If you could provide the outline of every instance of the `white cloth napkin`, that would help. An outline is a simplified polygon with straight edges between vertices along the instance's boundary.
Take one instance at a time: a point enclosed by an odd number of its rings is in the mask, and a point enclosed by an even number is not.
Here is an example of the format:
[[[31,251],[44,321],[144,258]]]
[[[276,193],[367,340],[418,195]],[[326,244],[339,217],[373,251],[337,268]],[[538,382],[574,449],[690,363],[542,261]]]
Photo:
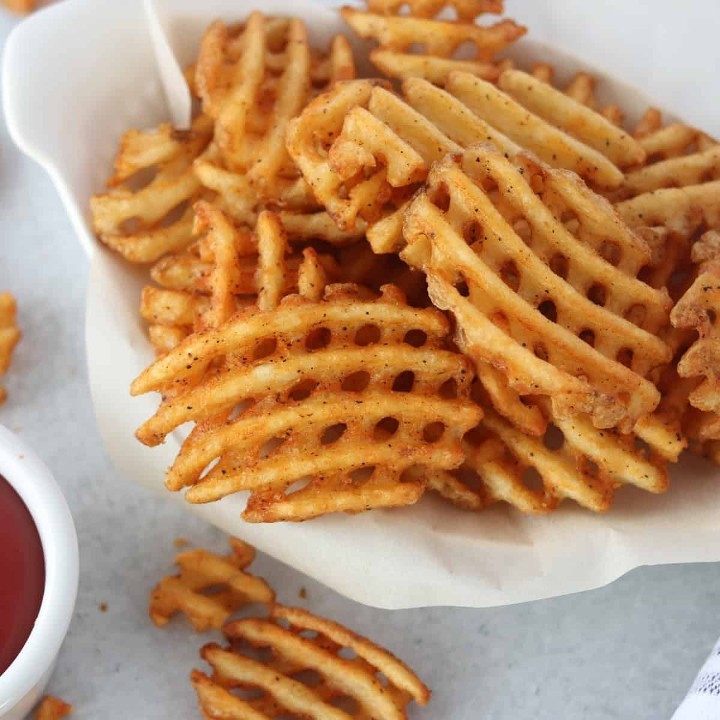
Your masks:
[[[671,720],[720,720],[720,639],[699,672],[686,697],[673,715]]]

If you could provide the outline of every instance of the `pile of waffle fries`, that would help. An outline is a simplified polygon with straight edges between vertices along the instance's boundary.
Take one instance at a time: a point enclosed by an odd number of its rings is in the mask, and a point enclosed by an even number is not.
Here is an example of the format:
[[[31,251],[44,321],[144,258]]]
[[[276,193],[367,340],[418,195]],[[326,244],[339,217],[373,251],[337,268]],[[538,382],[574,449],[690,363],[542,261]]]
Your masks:
[[[239,26],[214,22],[205,33],[196,62],[185,73],[198,110],[190,129],[129,130],[123,137],[108,191],[91,199],[93,222],[99,239],[126,259],[150,268],[140,310],[158,357],[132,384],[132,393],[160,392],[159,410],[136,432],[140,442],[155,446],[178,427],[192,425],[165,483],[194,503],[211,502],[241,491],[250,492],[244,516],[250,522],[302,520],[337,511],[355,512],[414,504],[428,491],[469,511],[503,501],[527,514],[553,511],[565,498],[593,511],[608,510],[621,484],[659,494],[668,487],[668,468],[686,448],[720,461],[720,343],[715,325],[720,286],[720,148],[712,137],[649,109],[634,128],[626,127],[621,106],[598,107],[594,77],[582,72],[560,88],[548,63],[519,68],[505,55],[527,30],[513,20],[486,21],[504,11],[501,0],[369,0],[367,9],[342,9],[350,31],[377,45],[369,54],[378,77],[358,78],[350,41],[340,34],[325,48],[311,47],[303,21],[253,13]]]
[[[322,718],[338,720],[381,718],[385,720],[406,720],[408,706],[413,700],[423,706],[430,700],[430,691],[411,669],[391,653],[373,642],[334,622],[314,615],[303,609],[287,607],[275,603],[275,594],[263,580],[244,571],[254,558],[254,549],[237,538],[230,538],[231,557],[223,557],[202,549],[183,552],[175,558],[181,570],[179,575],[162,579],[150,596],[150,617],[157,626],[164,627],[174,613],[185,614],[197,633],[213,629],[222,631],[226,644],[208,643],[199,652],[211,669],[211,675],[195,669],[190,676],[203,716],[209,720],[258,719],[283,717]],[[253,609],[239,620],[230,618],[238,609],[259,605],[268,611],[262,614]]]

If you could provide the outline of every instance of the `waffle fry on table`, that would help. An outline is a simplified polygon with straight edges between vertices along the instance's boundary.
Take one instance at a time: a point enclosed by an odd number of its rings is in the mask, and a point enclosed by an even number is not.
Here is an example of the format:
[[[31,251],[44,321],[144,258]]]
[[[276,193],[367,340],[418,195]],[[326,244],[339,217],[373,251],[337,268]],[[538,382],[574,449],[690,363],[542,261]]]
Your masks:
[[[318,199],[341,228],[350,232],[360,220],[368,223],[367,236],[376,252],[396,252],[402,248],[402,218],[410,195],[424,182],[431,164],[478,141],[489,141],[505,152],[514,153],[525,147],[553,166],[573,170],[587,181],[606,188],[620,185],[624,175],[615,162],[624,167],[642,161],[645,153],[634,139],[599,114],[524,72],[509,70],[501,73],[498,84],[541,113],[536,114],[499,88],[466,72],[452,72],[443,90],[420,78],[410,78],[402,83],[402,97],[396,95],[379,81],[360,80],[336,85],[334,89],[312,101],[288,127],[288,149]]]
[[[425,191],[417,195],[405,217],[405,237],[409,244],[403,252],[407,262],[425,271],[433,304],[454,314],[458,327],[457,343],[469,356],[503,371],[511,388],[522,395],[551,396],[555,416],[562,418],[588,412],[597,428],[609,428],[620,424],[631,429],[637,420],[653,411],[659,402],[659,392],[645,376],[671,358],[670,350],[656,334],[668,325],[669,297],[636,279],[637,274],[650,255],[644,242],[621,224],[607,202],[592,193],[573,176],[546,167],[523,153],[510,161],[488,145],[467,150],[459,161],[450,157],[433,168]]]
[[[17,325],[16,315],[17,311],[15,299],[10,293],[4,292],[0,294],[0,377],[8,371],[11,362],[14,349],[21,337],[21,333]],[[0,405],[4,402],[7,396],[6,389],[0,386]]]
[[[211,628],[220,629],[231,614],[248,604],[274,602],[275,594],[264,580],[247,572],[255,556],[255,549],[237,538],[229,537],[231,553],[227,558],[202,549],[195,549],[179,553],[174,560],[180,568],[179,575],[164,577],[150,594],[149,613],[152,622],[159,627],[165,626],[176,613],[182,613],[189,619],[196,632],[203,632]]]
[[[376,41],[379,45],[370,52],[370,60],[379,71],[387,77],[396,78],[420,77],[441,85],[451,71],[460,70],[494,81],[504,64],[496,61],[496,56],[526,33],[526,28],[507,18],[490,25],[480,25],[475,22],[482,14],[502,14],[504,3],[484,0],[412,0],[405,2],[375,0],[367,3],[367,11],[349,7],[341,8],[342,17],[359,37]],[[445,9],[452,9],[457,17],[453,20],[436,17]],[[401,13],[401,8],[408,8],[408,14]],[[470,46],[473,50],[463,53]]]
[[[413,701],[423,706],[430,700],[430,691],[409,667],[382,647],[334,622],[317,617],[302,609],[274,605],[268,618],[245,618],[228,623],[223,630],[230,645],[225,648],[212,642],[201,649],[201,656],[212,668],[211,676],[195,669],[190,677],[204,717],[216,720],[230,720],[248,718],[255,720],[293,716],[347,720],[351,718],[382,718],[386,720],[407,720],[407,707]],[[353,652],[353,659],[347,659],[344,650]]]
[[[59,720],[73,713],[73,707],[69,704],[58,698],[48,695],[43,698],[35,713],[35,720]]]

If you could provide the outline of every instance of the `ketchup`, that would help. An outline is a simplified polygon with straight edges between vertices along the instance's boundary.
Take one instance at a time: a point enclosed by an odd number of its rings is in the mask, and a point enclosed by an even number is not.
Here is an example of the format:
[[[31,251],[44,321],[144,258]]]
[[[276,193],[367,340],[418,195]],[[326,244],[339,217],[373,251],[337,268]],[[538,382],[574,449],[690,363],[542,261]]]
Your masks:
[[[24,646],[32,630],[42,602],[45,579],[45,565],[41,541],[31,514],[20,497],[4,478],[0,475],[0,676],[8,668]]]

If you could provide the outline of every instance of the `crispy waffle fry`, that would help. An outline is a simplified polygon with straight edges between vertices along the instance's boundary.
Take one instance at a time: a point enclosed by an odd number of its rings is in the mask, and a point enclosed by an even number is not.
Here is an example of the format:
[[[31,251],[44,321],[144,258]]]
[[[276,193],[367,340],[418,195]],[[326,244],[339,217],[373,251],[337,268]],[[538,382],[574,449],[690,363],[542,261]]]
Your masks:
[[[449,158],[434,167],[425,191],[416,197],[406,215],[405,234],[409,247],[403,252],[407,262],[425,271],[434,305],[452,312],[458,325],[457,342],[475,361],[489,363],[506,374],[510,387],[521,395],[544,395],[552,397],[555,418],[562,418],[589,412],[596,427],[630,426],[655,408],[660,398],[657,390],[646,377],[650,371],[671,359],[670,349],[655,335],[667,325],[670,301],[665,292],[653,289],[635,278],[650,256],[647,246],[621,223],[609,205],[569,174],[549,169],[523,153],[512,162],[491,147],[482,146],[466,151],[460,160]]]
[[[631,199],[619,202],[616,207],[623,220],[631,227],[651,227],[662,226],[681,238],[689,238],[702,229],[710,229],[720,226],[720,179],[701,184],[690,185],[682,187],[663,188],[638,195]]]
[[[69,704],[58,698],[51,696],[44,696],[35,713],[35,720],[60,720],[73,712],[73,707]]]
[[[633,435],[625,436],[613,430],[597,430],[585,415],[561,420],[553,419],[542,438],[525,434],[490,410],[486,415],[478,429],[465,438],[466,461],[458,471],[433,473],[429,479],[429,487],[457,505],[473,510],[479,510],[495,502],[505,502],[526,513],[541,513],[554,510],[563,499],[572,499],[583,507],[598,512],[607,510],[610,506],[615,489],[622,484],[631,484],[653,493],[659,493],[667,489],[668,479],[662,458],[637,446],[637,440]],[[544,404],[545,412],[551,417],[550,404]]]
[[[694,329],[699,336],[679,361],[677,369],[680,376],[688,378],[703,378],[702,382],[689,394],[689,402],[693,407],[717,417],[720,413],[720,334],[716,328],[717,314],[720,304],[720,234],[716,231],[708,231],[693,248],[693,259],[699,262],[699,274],[691,286],[671,311],[671,319],[674,327]],[[710,424],[705,420],[703,430],[697,433],[703,440],[720,438],[720,423]]]
[[[151,268],[151,277],[161,288],[149,286],[144,289],[141,301],[141,316],[150,323],[149,332],[151,341],[159,355],[165,354],[193,331],[218,325],[239,309],[261,302],[270,292],[274,303],[282,295],[296,291],[301,254],[297,252],[290,254],[285,244],[286,235],[284,216],[261,212],[255,233],[237,227],[221,209],[202,200],[194,206],[195,213],[194,232],[200,238],[184,252],[167,254]],[[339,278],[339,268],[331,255],[319,254],[317,259],[329,277],[335,280]],[[284,242],[280,249],[275,242],[280,239]]]
[[[589,75],[579,74],[564,93],[524,72],[506,69],[499,78],[499,87],[521,104],[524,108],[576,138],[605,157],[620,168],[642,163],[645,159],[645,152],[640,143],[630,135],[596,112],[590,106],[592,88]]]
[[[479,407],[468,398],[471,375],[467,359],[443,348],[449,325],[436,310],[416,310],[407,306],[401,292],[386,286],[380,298],[367,297],[360,289],[348,286],[329,286],[318,303],[318,263],[314,254],[306,257],[299,284],[310,296],[287,297],[276,310],[242,312],[216,332],[195,334],[144,373],[133,385],[133,393],[174,390],[155,415],[138,430],[138,439],[151,446],[161,442],[169,431],[190,420],[197,423],[168,474],[167,486],[174,491],[191,485],[185,497],[192,502],[208,502],[241,490],[253,491],[243,517],[252,521],[296,520],[339,510],[356,512],[374,507],[414,503],[424,491],[424,479],[418,467],[454,467],[462,461],[461,436],[482,415]],[[198,376],[212,361],[225,356],[228,369],[196,384]],[[207,427],[206,419],[228,411],[232,418],[222,425]]]
[[[424,180],[431,164],[480,140],[491,142],[506,153],[516,153],[524,146],[554,166],[573,170],[587,181],[602,186],[619,185],[624,174],[612,161],[617,158],[624,164],[636,162],[645,155],[638,143],[598,114],[524,73],[505,71],[499,80],[521,96],[536,94],[544,99],[535,102],[544,116],[535,115],[498,88],[468,73],[451,73],[445,91],[420,78],[410,78],[402,84],[402,99],[376,81],[361,80],[342,84],[313,101],[288,127],[288,149],[316,196],[339,226],[350,232],[360,219],[368,223],[368,237],[376,252],[398,252],[402,247],[401,221],[409,195]],[[534,83],[532,93],[517,89],[526,82]]]
[[[687,261],[693,236],[717,226],[720,221],[720,208],[717,199],[720,182],[720,156],[717,141],[695,128],[679,123],[663,126],[660,113],[651,107],[640,122],[635,134],[646,153],[647,160],[643,167],[628,173],[622,185],[612,196],[618,203],[618,210],[628,224],[634,227],[661,228],[667,241],[683,249],[675,253],[678,259],[682,256]]]
[[[195,216],[193,229],[196,236],[202,236],[200,243],[200,255],[211,262],[212,269],[208,275],[209,307],[198,324],[204,327],[217,327],[231,317],[237,309],[236,294],[237,279],[240,274],[239,258],[255,252],[256,244],[246,232],[237,229],[228,217],[216,207],[205,202],[198,202],[194,207]]]
[[[449,76],[446,89],[463,102],[479,117],[525,149],[532,151],[552,166],[571,169],[589,182],[600,187],[615,187],[621,183],[623,174],[614,163],[614,158],[621,158],[626,162],[645,156],[636,142],[597,113],[528,74],[513,70],[506,70],[499,78],[499,87],[512,93],[513,97],[481,79],[460,73]]]
[[[227,211],[237,220],[253,226],[259,209],[269,204],[305,212],[317,210],[316,203],[302,181],[285,148],[284,139],[287,122],[299,112],[314,93],[338,80],[352,78],[355,74],[352,52],[346,39],[338,35],[332,42],[329,54],[325,55],[310,48],[304,23],[300,19],[267,17],[254,11],[243,26],[231,28],[219,21],[212,24],[204,36],[197,65],[195,81],[205,112],[216,121],[213,143],[195,165],[195,171],[203,185],[219,194]]]
[[[0,293],[0,376],[4,375],[9,369],[14,349],[21,337],[21,333],[17,325],[16,316],[17,309],[14,297],[9,293]],[[6,400],[6,389],[0,386],[0,404]]]
[[[254,548],[233,536],[228,539],[232,552],[229,556],[223,557],[202,549],[198,549],[181,552],[175,557],[175,562],[180,568],[180,574],[163,578],[150,594],[149,614],[152,621],[157,627],[164,627],[178,611],[187,616],[196,632],[203,632],[211,628],[220,629],[230,615],[247,604],[274,602],[275,594],[263,579],[246,572],[255,557]]]
[[[476,24],[475,19],[485,13],[502,13],[502,3],[469,1],[469,2],[412,0],[408,2],[394,2],[368,3],[368,13],[348,6],[342,9],[342,16],[359,37],[376,41],[380,45],[369,53],[371,61],[385,76],[396,78],[421,77],[441,85],[451,71],[460,70],[494,80],[500,71],[495,61],[496,55],[525,34],[526,29],[511,20],[506,19],[489,26]],[[456,14],[456,20],[440,19],[436,17],[444,8],[452,8]],[[399,14],[402,7],[409,8],[409,14]],[[472,52],[461,52],[465,50],[471,46]]]
[[[128,260],[137,263],[152,262],[168,252],[181,249],[192,241],[192,203],[200,196],[201,186],[193,171],[193,160],[200,155],[212,135],[212,122],[208,116],[201,115],[194,122],[190,131],[179,131],[166,123],[151,131],[130,130],[123,136],[115,164],[115,173],[108,183],[110,190],[106,193],[93,196],[91,206],[93,228],[101,240]]]
[[[595,93],[597,79],[592,75],[585,72],[578,72],[571,79],[563,91],[565,95],[581,105],[596,110],[598,105]],[[554,78],[555,70],[552,65],[545,63],[536,63],[531,69],[530,74],[537,80],[555,87]],[[614,125],[621,126],[623,122],[623,113],[617,105],[610,105],[600,110],[600,114]],[[632,152],[638,152],[633,147]]]
[[[422,706],[430,700],[430,691],[404,663],[383,648],[336,623],[315,616],[303,610],[276,605],[272,609],[270,619],[247,618],[229,623],[223,630],[233,646],[224,648],[216,644],[205,645],[200,654],[212,667],[213,675],[209,676],[197,670],[193,671],[191,681],[198,695],[201,710],[207,718],[229,720],[248,718],[255,720],[291,716],[341,720],[352,718],[382,718],[386,720],[407,720],[406,708],[413,699]],[[254,690],[251,696],[232,693],[239,688]],[[342,649],[352,651],[354,658],[346,659]],[[267,651],[266,660],[256,659],[263,650]]]

